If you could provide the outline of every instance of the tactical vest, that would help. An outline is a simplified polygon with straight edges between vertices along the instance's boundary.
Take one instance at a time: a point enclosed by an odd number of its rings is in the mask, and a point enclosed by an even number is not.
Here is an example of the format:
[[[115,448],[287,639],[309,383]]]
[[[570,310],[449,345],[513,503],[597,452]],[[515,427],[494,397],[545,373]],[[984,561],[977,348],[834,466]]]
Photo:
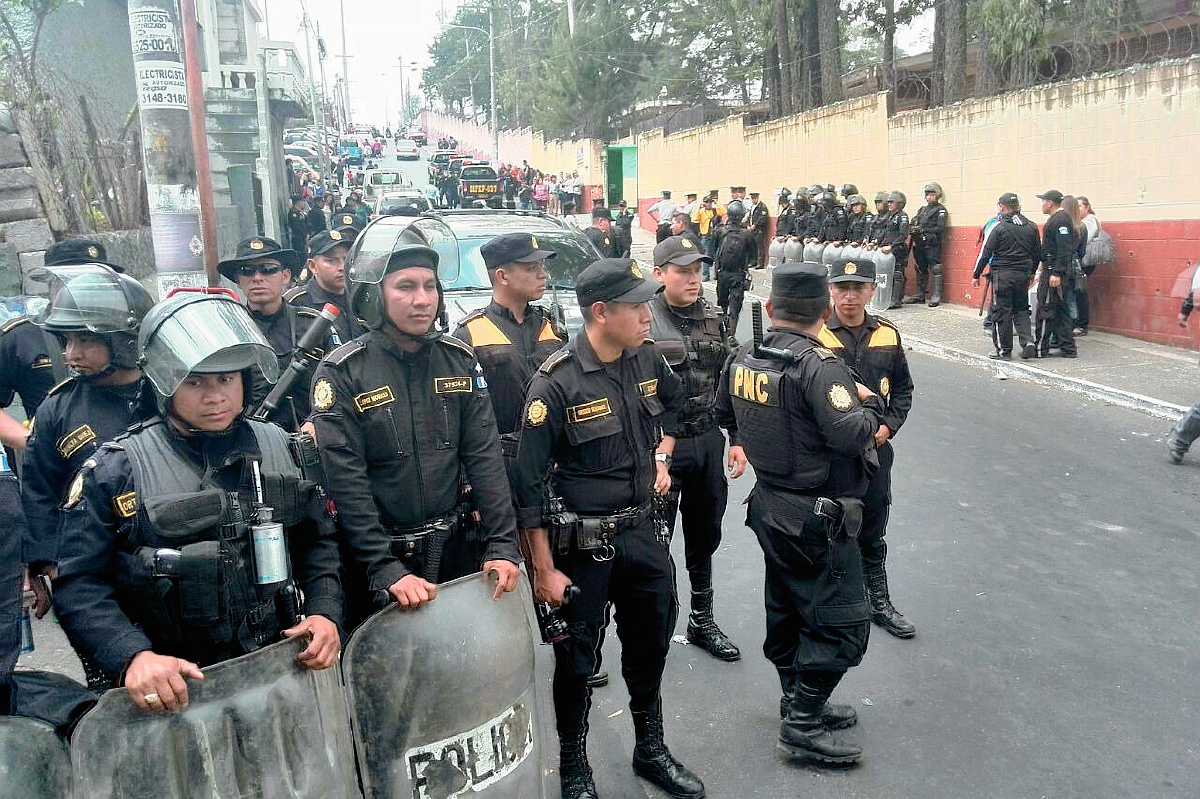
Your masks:
[[[278,586],[268,593],[256,584],[250,535],[251,500],[247,492],[228,492],[213,483],[200,464],[181,455],[171,441],[172,434],[164,422],[147,424],[135,434],[119,439],[132,467],[139,521],[168,548],[181,551],[177,577],[156,577],[151,567],[154,552],[142,546],[133,558],[141,564],[122,575],[146,614],[141,620],[152,640],[192,649],[251,652],[276,639],[292,620],[277,617],[274,601]],[[247,420],[259,445],[265,504],[275,509],[274,521],[282,523],[285,529],[305,518],[300,472],[288,449],[286,433],[275,425]]]
[[[716,384],[729,351],[725,341],[724,325],[716,308],[702,301],[703,319],[694,319],[673,313],[661,293],[649,303],[652,313],[651,336],[655,341],[658,350],[683,383],[683,399],[679,409],[678,418],[681,435],[696,435],[710,427],[714,418],[711,406]]]

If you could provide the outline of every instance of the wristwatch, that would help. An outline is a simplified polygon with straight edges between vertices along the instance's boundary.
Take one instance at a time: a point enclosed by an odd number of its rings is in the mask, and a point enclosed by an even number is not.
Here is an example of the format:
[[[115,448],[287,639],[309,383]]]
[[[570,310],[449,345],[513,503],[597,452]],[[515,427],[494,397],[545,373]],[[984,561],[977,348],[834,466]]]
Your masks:
[[[660,463],[662,463],[669,467],[673,464],[673,456],[666,453],[654,453],[654,460]]]

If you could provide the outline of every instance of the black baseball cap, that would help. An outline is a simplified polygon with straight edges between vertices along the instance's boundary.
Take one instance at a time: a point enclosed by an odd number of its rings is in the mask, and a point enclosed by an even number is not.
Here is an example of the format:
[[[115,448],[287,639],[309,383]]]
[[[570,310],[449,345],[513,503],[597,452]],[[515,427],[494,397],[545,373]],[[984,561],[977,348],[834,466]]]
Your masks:
[[[342,245],[349,247],[351,243],[350,239],[337,229],[319,232],[310,238],[308,250],[310,256],[323,255]]]
[[[275,239],[255,236],[243,240],[237,245],[235,257],[218,262],[219,274],[236,283],[241,264],[267,258],[277,260],[281,265],[291,270],[294,274],[300,265],[300,258],[294,250],[283,248]]]
[[[745,192],[746,188],[744,185],[736,185],[730,187],[732,192]]]
[[[1051,189],[1041,194],[1035,195],[1040,199],[1044,199],[1054,203],[1059,204],[1063,201],[1064,195],[1056,189]]]
[[[824,265],[806,262],[790,262],[777,267],[772,276],[771,295],[772,301],[828,296],[828,279]]]
[[[624,200],[620,200],[618,203],[619,208],[620,207],[627,207],[628,203]]]
[[[591,213],[592,219],[605,219],[612,221],[613,218],[610,209],[602,206],[600,207],[594,207]]]
[[[712,263],[713,259],[702,252],[697,248],[693,241],[682,236],[670,236],[655,246],[653,253],[654,266],[662,267],[672,263],[683,266],[700,261],[707,263]]]
[[[1020,208],[1020,201],[1017,194],[1010,192],[1006,192],[999,197],[998,204],[1013,208]]]
[[[488,270],[493,270],[505,264],[516,262],[530,263],[556,257],[557,252],[541,249],[535,235],[521,232],[500,235],[491,239],[479,249]]]
[[[119,273],[125,273],[124,267],[108,262],[105,246],[98,241],[86,238],[73,238],[51,244],[44,252],[43,266],[55,266],[94,263],[105,265]]]
[[[352,213],[340,213],[334,215],[332,219],[332,229],[343,233],[351,229],[356,232],[361,231],[364,225],[359,217]]]
[[[662,290],[663,286],[650,280],[635,260],[621,258],[610,258],[596,261],[583,270],[576,279],[575,292],[581,307],[589,307],[596,302],[644,303],[649,300]]]
[[[875,263],[869,258],[858,258],[856,259],[837,259],[831,265],[828,283],[854,282],[874,283],[876,275]]]

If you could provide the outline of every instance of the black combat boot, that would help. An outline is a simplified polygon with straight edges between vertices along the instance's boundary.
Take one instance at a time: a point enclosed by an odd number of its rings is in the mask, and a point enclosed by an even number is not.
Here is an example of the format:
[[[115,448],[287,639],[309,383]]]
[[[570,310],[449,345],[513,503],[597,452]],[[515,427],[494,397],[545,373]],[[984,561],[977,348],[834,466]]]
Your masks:
[[[778,746],[784,752],[807,761],[836,765],[857,764],[862,754],[861,746],[840,742],[823,722],[823,715],[833,686],[817,687],[807,684],[802,676],[795,681],[793,698],[786,717],[782,722]]]
[[[923,304],[926,300],[926,294],[925,290],[927,275],[917,271],[915,276],[916,282],[916,291],[913,296],[905,298],[903,301],[904,304]]]
[[[944,275],[939,272],[932,274],[932,288],[931,295],[927,304],[930,307],[936,307],[940,305],[944,286]]]
[[[657,699],[648,711],[632,711],[636,742],[632,763],[635,774],[658,786],[671,796],[681,799],[704,799],[705,789],[700,779],[673,757],[664,742],[661,699]]]
[[[718,659],[730,662],[740,660],[740,650],[723,632],[716,623],[713,616],[713,589],[699,591],[693,590],[691,596],[691,610],[687,631],[687,641],[699,646]]]
[[[827,729],[834,730],[846,728],[856,725],[857,720],[857,713],[853,706],[826,702],[822,712],[821,721]],[[796,674],[794,669],[777,668],[779,674],[782,690],[782,695],[780,701],[780,720],[786,719],[794,697]]]
[[[865,574],[870,605],[870,620],[898,638],[907,639],[915,637],[916,627],[896,610],[890,599],[885,568],[881,567],[878,571],[873,571]]]
[[[569,739],[560,739],[560,784],[563,799],[598,799],[592,772],[586,755],[586,731]]]
[[[891,295],[891,301],[887,308],[891,309],[897,309],[901,308],[906,284],[906,276],[902,270],[897,269],[894,274]]]

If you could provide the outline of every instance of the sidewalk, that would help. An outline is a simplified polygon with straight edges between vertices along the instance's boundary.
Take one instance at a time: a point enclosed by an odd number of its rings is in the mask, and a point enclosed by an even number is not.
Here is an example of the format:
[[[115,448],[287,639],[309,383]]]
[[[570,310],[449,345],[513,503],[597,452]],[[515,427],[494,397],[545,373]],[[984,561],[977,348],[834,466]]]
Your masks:
[[[1020,379],[1082,394],[1093,399],[1141,411],[1159,418],[1173,421],[1200,398],[1200,366],[1197,353],[1149,343],[1127,337],[1093,331],[1077,340],[1078,359],[1057,358],[1004,361],[993,361],[986,356],[993,351],[990,335],[982,329],[982,318],[975,309],[950,304],[931,309],[922,305],[907,305],[884,314],[900,331],[905,344],[912,350],[992,370],[998,379]],[[650,263],[655,234],[633,227],[635,258]],[[750,295],[763,300],[769,295],[771,268],[750,271],[755,283]],[[715,283],[709,282],[705,290],[710,299],[715,296]]]

